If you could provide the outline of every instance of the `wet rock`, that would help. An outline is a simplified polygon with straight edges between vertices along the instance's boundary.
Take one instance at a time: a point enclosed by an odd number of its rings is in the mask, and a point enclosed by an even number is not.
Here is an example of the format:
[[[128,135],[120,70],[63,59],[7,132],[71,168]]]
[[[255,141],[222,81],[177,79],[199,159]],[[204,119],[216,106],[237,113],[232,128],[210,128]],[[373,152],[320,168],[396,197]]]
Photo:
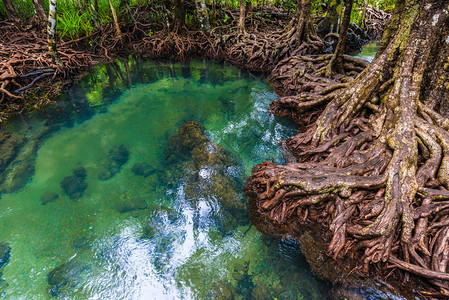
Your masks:
[[[211,293],[211,299],[224,300],[232,300],[236,299],[237,294],[234,287],[228,282],[224,282],[222,281],[217,283],[214,287],[212,292]]]
[[[150,164],[144,163],[136,163],[132,168],[133,173],[136,175],[140,176],[147,177],[152,174],[156,172],[156,169],[152,166]]]
[[[87,174],[85,168],[79,167],[73,170],[73,175],[62,178],[64,179],[60,183],[61,187],[69,197],[70,199],[75,200],[81,198],[88,185],[86,181]]]
[[[11,248],[8,243],[2,242],[0,242],[0,270],[9,262],[10,256]],[[1,272],[0,274],[0,279],[1,277]]]
[[[56,201],[59,197],[59,195],[55,193],[51,192],[50,192],[43,194],[41,197],[41,204],[44,205],[45,205],[52,202]]]
[[[64,287],[70,287],[75,285],[77,280],[76,280],[79,276],[86,268],[85,266],[80,264],[76,262],[70,261],[59,266],[51,270],[47,275],[47,281],[49,285],[49,294],[54,297],[58,297],[62,295]]]
[[[142,210],[147,208],[147,203],[144,197],[135,197],[123,196],[125,197],[121,197],[120,202],[116,205],[116,210],[121,213],[126,213],[131,211]]]
[[[106,159],[103,161],[99,171],[99,179],[103,180],[107,180],[111,178],[120,171],[122,166],[128,161],[129,156],[129,152],[124,145],[116,145],[109,150]]]

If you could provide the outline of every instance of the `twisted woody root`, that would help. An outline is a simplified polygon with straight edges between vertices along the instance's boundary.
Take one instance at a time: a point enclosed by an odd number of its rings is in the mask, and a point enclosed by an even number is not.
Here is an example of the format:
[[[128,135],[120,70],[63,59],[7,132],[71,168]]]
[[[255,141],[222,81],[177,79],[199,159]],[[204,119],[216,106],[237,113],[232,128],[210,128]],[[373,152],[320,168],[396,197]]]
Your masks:
[[[285,97],[273,102],[270,108],[273,113],[298,120],[324,106],[319,115],[313,119],[304,132],[286,140],[286,147],[297,161],[281,166],[266,162],[255,167],[245,186],[245,191],[256,203],[259,213],[283,225],[294,220],[304,223],[322,224],[330,232],[328,254],[336,259],[350,254],[361,257],[361,270],[368,273],[370,264],[389,263],[389,268],[396,268],[428,279],[430,294],[449,296],[447,267],[449,259],[449,120],[437,112],[432,105],[423,101],[422,95],[426,95],[427,84],[428,70],[439,66],[428,67],[437,46],[444,53],[449,55],[449,47],[440,42],[445,33],[435,27],[424,29],[413,26],[415,20],[432,17],[435,11],[415,9],[420,5],[416,2],[409,12],[413,10],[413,18],[400,24],[406,29],[384,41],[380,52],[374,61],[351,82],[316,85],[311,89],[296,96]],[[398,10],[407,9],[406,4],[399,4]],[[439,94],[441,100],[444,94]]]

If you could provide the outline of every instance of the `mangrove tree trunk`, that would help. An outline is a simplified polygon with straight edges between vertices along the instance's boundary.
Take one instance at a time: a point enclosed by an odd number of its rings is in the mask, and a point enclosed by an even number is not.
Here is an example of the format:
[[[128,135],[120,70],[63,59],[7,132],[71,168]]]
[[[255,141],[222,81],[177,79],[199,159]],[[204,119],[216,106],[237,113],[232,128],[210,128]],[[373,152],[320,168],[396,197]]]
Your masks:
[[[337,45],[335,49],[334,54],[329,63],[326,69],[325,76],[327,77],[331,77],[332,73],[343,73],[343,54],[345,49],[347,36],[351,15],[352,8],[353,4],[353,0],[345,0],[345,9],[338,40]]]
[[[56,47],[56,28],[57,18],[56,14],[57,10],[57,0],[50,0],[49,3],[49,7],[48,28],[48,43],[50,56],[52,57],[53,63],[55,63],[62,66],[63,65]]]
[[[328,254],[336,259],[349,256],[358,258],[355,263],[367,273],[372,265],[383,265],[376,269],[384,275],[392,269],[405,276],[406,281],[411,273],[428,284],[428,293],[449,296],[448,254],[449,250],[449,119],[437,109],[448,100],[449,56],[448,1],[430,0],[398,0],[390,26],[384,33],[380,49],[372,63],[351,82],[322,89],[320,93],[305,93],[292,97],[285,97],[273,102],[271,108],[272,113],[309,121],[305,131],[287,140],[286,147],[296,160],[282,167],[268,162],[255,167],[244,189],[258,208],[259,213],[276,223],[320,224],[328,234]]]

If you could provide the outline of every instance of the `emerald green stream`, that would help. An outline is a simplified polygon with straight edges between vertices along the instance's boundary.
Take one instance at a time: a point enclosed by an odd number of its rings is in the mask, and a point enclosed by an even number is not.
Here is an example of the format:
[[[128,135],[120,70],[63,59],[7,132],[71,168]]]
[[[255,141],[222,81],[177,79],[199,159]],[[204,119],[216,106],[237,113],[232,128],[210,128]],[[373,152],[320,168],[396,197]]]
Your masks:
[[[238,219],[223,208],[219,198],[202,191],[195,199],[186,196],[187,174],[192,175],[192,159],[187,156],[169,165],[165,160],[168,140],[185,122],[194,121],[204,125],[206,135],[214,145],[218,145],[237,162],[226,168],[237,188],[232,192],[246,205],[247,199],[242,191],[243,181],[250,173],[251,167],[266,160],[284,163],[278,142],[296,133],[296,127],[284,120],[278,120],[267,113],[268,105],[276,96],[262,78],[227,65],[201,61],[179,64],[154,62],[132,57],[99,68],[76,84],[50,108],[9,121],[4,129],[25,135],[28,141],[20,151],[24,155],[29,152],[35,171],[29,177],[21,178],[27,184],[17,189],[4,188],[13,178],[5,181],[0,200],[0,242],[8,243],[12,249],[9,263],[4,266],[0,294],[9,299],[167,299],[327,299],[327,287],[312,275],[295,242],[264,237],[245,217]],[[73,175],[73,169],[84,167],[87,186],[80,197],[71,199],[61,184],[63,178]],[[111,149],[117,145],[123,145],[129,153],[128,159],[107,179],[100,176]],[[142,176],[133,171],[136,164],[150,166],[149,175]],[[131,204],[126,210],[119,207],[131,199],[140,199],[140,204]],[[204,169],[198,174],[208,180],[208,173]],[[56,196],[48,201],[42,200],[50,194]]]

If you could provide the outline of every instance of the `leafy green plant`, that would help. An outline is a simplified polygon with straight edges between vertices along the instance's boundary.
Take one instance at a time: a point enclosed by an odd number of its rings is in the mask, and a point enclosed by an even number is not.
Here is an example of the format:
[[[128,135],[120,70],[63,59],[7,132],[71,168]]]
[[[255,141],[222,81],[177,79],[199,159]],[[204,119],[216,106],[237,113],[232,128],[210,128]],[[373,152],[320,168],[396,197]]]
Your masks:
[[[78,12],[74,11],[66,11],[64,14],[58,15],[58,29],[61,33],[61,38],[68,37],[73,40],[78,38],[89,34],[94,29],[90,22],[90,14],[86,12],[82,14]]]

